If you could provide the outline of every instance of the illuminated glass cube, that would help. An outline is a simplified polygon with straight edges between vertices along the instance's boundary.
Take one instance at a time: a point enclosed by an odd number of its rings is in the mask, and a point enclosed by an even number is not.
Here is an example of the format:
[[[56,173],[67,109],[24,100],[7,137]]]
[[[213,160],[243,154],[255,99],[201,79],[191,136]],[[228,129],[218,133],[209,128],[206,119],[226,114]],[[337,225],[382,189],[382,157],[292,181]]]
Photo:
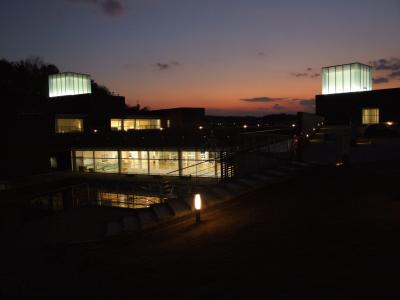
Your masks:
[[[324,67],[322,70],[322,94],[331,94],[344,93],[355,92],[368,91],[372,90],[372,81],[371,66],[359,63],[350,63],[352,64],[336,65],[337,66]]]
[[[86,94],[91,94],[91,80],[89,75],[69,72],[65,73],[55,74],[53,75],[49,75],[49,97],[55,97],[75,95]]]

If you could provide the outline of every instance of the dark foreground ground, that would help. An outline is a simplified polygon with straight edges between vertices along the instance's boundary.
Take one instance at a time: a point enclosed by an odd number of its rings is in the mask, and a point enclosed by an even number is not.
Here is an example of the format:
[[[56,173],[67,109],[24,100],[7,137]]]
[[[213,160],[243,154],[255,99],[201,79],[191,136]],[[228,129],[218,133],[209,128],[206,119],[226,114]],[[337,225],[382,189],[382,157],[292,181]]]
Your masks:
[[[48,256],[39,270],[23,284],[22,299],[242,299],[400,299],[400,266],[398,258],[400,254],[400,163],[386,163],[355,166],[348,168],[328,168],[295,178],[289,181],[261,189],[203,214],[203,223],[198,226],[193,226],[193,219],[185,220],[162,229],[150,231],[139,237],[125,236],[102,243],[71,247]]]

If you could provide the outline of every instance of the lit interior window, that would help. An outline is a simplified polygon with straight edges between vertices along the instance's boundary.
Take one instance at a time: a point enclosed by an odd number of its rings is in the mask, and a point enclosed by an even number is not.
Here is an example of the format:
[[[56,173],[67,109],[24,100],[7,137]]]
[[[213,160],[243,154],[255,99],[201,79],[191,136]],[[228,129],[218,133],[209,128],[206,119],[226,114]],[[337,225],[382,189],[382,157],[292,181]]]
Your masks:
[[[362,123],[363,125],[378,124],[379,122],[379,109],[377,108],[366,108],[362,109]]]
[[[150,129],[160,129],[161,127],[161,120],[159,119],[136,119],[136,128],[137,130]]]
[[[122,129],[122,119],[111,119],[110,124],[112,132],[113,131],[121,131]]]
[[[138,195],[121,193],[105,192],[98,192],[97,199],[99,205],[104,206],[124,208],[144,208],[149,207],[153,204],[161,203],[160,197],[154,196]]]
[[[135,119],[124,119],[123,122],[123,127],[125,131],[132,130],[136,129],[135,128]]]
[[[114,173],[119,174],[135,174],[175,176],[212,177],[217,178],[221,177],[221,165],[219,152],[211,151],[177,151],[156,150],[152,151],[144,150],[100,151],[86,150],[73,150],[72,157],[74,162],[73,166],[75,171],[84,172]]]
[[[56,133],[68,133],[79,132],[83,132],[83,119],[73,119],[57,118],[56,121]]]

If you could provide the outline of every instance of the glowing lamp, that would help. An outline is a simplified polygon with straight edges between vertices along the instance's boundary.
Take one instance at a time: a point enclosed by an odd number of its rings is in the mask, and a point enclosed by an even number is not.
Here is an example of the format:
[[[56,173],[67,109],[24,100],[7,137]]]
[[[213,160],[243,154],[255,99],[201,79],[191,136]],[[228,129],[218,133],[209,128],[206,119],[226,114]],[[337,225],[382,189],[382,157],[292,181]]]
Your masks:
[[[295,126],[296,128],[296,124],[293,123],[291,126],[294,128]]]
[[[243,124],[243,128],[245,128],[246,130],[247,126],[246,123],[244,126]]]
[[[195,194],[194,199],[194,204],[196,216],[196,222],[197,224],[200,223],[200,214],[202,203],[200,194]]]
[[[203,126],[199,126],[198,129],[201,130],[203,129]]]

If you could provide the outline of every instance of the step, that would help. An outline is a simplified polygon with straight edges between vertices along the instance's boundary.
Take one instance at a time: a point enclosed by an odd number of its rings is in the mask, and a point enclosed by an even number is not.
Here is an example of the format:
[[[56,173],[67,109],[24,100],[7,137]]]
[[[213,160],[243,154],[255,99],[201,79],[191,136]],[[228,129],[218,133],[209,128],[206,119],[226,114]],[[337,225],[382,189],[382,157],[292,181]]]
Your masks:
[[[191,211],[191,207],[184,201],[178,199],[174,199],[172,200],[168,200],[168,202],[166,203],[170,208],[174,216],[178,216],[186,214],[190,212]]]

